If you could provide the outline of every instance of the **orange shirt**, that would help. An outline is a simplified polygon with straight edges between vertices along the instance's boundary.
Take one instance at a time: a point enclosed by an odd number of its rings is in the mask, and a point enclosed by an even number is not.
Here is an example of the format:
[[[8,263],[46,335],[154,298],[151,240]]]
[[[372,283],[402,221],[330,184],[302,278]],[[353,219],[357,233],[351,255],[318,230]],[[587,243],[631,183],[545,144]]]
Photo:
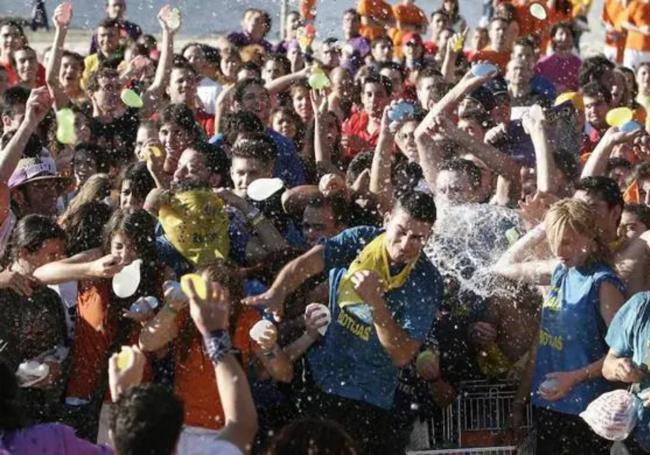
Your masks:
[[[402,57],[402,38],[404,34],[411,31],[418,32],[422,27],[426,28],[429,23],[425,14],[420,8],[413,4],[405,5],[399,4],[392,7],[395,19],[401,27],[393,29],[389,34],[392,39],[394,47],[394,52],[397,57]]]
[[[510,59],[510,52],[497,52],[493,50],[488,46],[473,54],[471,61],[474,62],[483,61],[487,61],[497,66],[500,70],[503,75],[506,70],[507,65]]]
[[[650,1],[633,0],[629,3],[625,13],[627,21],[639,28],[650,26]],[[625,47],[625,49],[648,52],[650,49],[650,36],[633,31],[628,31]]]
[[[625,6],[621,0],[612,0],[604,2],[601,18],[602,21],[612,27],[618,32],[618,36],[614,36],[611,32],[605,32],[605,45],[617,49],[617,62],[622,64],[627,33],[626,30],[622,29],[621,25],[625,18]]]
[[[388,21],[394,18],[391,5],[382,0],[359,0],[357,7],[357,12],[361,15],[376,21]],[[382,27],[369,26],[361,25],[360,34],[370,41],[382,36],[386,35],[386,28]]]
[[[213,364],[204,351],[202,339],[194,327],[187,309],[179,317],[181,329],[175,343],[175,362],[174,391],[183,400],[185,413],[184,424],[188,425],[217,430],[223,427],[225,423],[225,418],[216,383]],[[252,358],[252,342],[249,336],[249,331],[261,318],[258,312],[251,308],[244,308],[238,318],[232,342],[233,346],[241,353],[245,372]],[[192,335],[188,347],[184,342],[184,330],[191,330]]]
[[[316,0],[301,0],[299,10],[300,8],[300,14],[303,19],[307,21],[313,21],[315,18],[315,10]]]

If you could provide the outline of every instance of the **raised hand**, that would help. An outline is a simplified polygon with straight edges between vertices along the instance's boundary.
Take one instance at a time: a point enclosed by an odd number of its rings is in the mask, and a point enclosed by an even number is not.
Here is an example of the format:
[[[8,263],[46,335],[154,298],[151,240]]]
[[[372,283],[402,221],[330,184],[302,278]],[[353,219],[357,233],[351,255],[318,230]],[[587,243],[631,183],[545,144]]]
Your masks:
[[[207,280],[205,274],[202,278],[206,279],[207,297],[204,299],[199,296],[192,281],[188,281],[188,297],[190,305],[190,314],[199,332],[204,336],[208,336],[211,332],[228,329],[229,321],[230,296],[228,290],[215,281]]]
[[[71,22],[72,16],[72,3],[69,1],[64,1],[55,8],[53,16],[53,20],[55,27],[60,28],[68,28]]]
[[[52,105],[52,99],[46,85],[32,90],[26,104],[25,121],[34,126],[38,125],[48,113]]]
[[[110,254],[96,260],[91,263],[90,268],[90,275],[99,278],[112,278],[116,274],[121,271],[123,267],[119,258]]]

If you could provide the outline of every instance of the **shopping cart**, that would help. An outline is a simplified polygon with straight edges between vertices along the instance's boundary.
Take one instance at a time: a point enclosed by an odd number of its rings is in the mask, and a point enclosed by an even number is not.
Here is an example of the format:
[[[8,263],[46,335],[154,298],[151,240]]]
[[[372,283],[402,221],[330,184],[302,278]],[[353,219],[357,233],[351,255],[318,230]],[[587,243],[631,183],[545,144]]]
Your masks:
[[[535,437],[532,426],[532,408],[527,405],[523,430],[526,434],[524,441],[516,440],[513,433],[508,430],[508,419],[512,409],[517,387],[517,383],[507,382],[468,381],[460,384],[456,401],[436,416],[418,421],[412,434],[409,455],[439,455],[443,454],[456,455],[472,454],[491,455],[534,455]]]

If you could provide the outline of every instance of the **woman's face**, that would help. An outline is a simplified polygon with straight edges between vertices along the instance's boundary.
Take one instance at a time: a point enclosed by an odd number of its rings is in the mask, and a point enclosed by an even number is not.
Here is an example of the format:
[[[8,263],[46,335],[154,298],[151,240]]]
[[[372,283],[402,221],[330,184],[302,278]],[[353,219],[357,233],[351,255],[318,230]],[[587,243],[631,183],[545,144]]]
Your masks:
[[[128,208],[139,209],[143,207],[145,201],[137,198],[133,195],[132,184],[131,180],[126,179],[121,183],[120,196],[120,208],[123,209]]]
[[[639,87],[639,92],[645,94],[650,94],[650,65],[643,65],[637,70],[636,79],[637,83]]]
[[[268,83],[277,78],[283,75],[282,65],[276,61],[272,60],[268,60],[264,65],[262,69],[261,75],[263,80]]]
[[[23,249],[20,255],[20,259],[24,260],[34,270],[44,265],[58,260],[64,256],[64,243],[63,239],[53,238],[45,240],[40,249],[33,253],[30,253]]]
[[[177,160],[181,154],[190,144],[190,137],[189,133],[175,123],[169,122],[162,125],[159,131],[158,135],[160,142],[165,148],[167,157]]]
[[[113,256],[118,258],[121,265],[125,266],[129,264],[137,258],[137,252],[135,244],[125,235],[121,233],[117,233],[112,236],[110,246],[110,254]]]
[[[238,71],[241,66],[241,60],[237,58],[231,57],[226,59],[221,60],[220,67],[221,71],[225,77],[231,80],[235,80]]]
[[[290,139],[294,139],[297,132],[297,128],[295,124],[289,116],[282,112],[278,112],[273,118],[272,128],[286,137]]]
[[[144,160],[145,158],[142,154],[143,148],[146,143],[151,141],[155,142],[159,140],[158,133],[155,129],[148,126],[140,126],[137,131],[134,152],[138,160]]]
[[[298,88],[293,91],[292,96],[292,101],[294,109],[305,123],[311,120],[313,113],[311,104],[307,90],[303,88]]]
[[[569,268],[584,265],[592,251],[594,246],[594,239],[579,233],[567,226],[561,236],[558,243],[555,247],[553,253],[565,267]]]

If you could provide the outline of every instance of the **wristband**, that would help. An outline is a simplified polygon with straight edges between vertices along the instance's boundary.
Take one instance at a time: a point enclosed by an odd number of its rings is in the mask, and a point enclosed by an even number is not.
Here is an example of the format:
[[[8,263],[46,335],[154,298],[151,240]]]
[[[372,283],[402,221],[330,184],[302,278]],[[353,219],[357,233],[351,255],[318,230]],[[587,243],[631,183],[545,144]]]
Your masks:
[[[232,346],[229,334],[227,330],[216,330],[203,337],[204,345],[208,356],[213,363],[217,364],[223,359],[224,355],[232,353]]]
[[[260,213],[260,214],[250,221],[250,223],[253,228],[257,227],[260,223],[264,222],[266,219],[264,215]]]

